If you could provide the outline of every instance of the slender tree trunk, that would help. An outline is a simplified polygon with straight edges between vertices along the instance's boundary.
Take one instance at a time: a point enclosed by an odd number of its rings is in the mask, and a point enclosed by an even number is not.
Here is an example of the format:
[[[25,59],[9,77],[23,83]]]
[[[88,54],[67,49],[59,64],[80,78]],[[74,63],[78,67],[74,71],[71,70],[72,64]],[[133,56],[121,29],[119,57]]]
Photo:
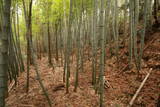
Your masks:
[[[24,71],[24,63],[22,57],[22,52],[20,44],[20,40],[19,27],[19,17],[18,12],[17,13],[17,21],[16,19],[17,23],[17,32],[18,44],[17,43],[19,50],[20,59],[22,67],[22,71]],[[17,6],[17,11],[18,11],[18,4]]]
[[[80,16],[79,20],[78,27],[77,31],[78,29],[77,35],[76,39],[77,37],[77,64],[76,71],[75,82],[75,86],[74,91],[76,92],[77,91],[78,83],[79,74],[80,64],[80,41],[81,31],[82,17],[82,5],[79,10],[81,11],[79,11],[80,13],[79,18]],[[78,13],[78,12],[77,11],[77,13]],[[77,20],[78,20],[78,19],[77,18]]]
[[[58,44],[58,25],[56,23],[55,28],[56,29],[55,32],[56,44],[56,60],[58,63],[59,57]],[[59,22],[58,21],[58,23],[59,23]]]
[[[104,104],[104,77],[105,63],[104,64],[105,56],[105,42],[104,38],[105,40],[104,27],[104,21],[105,23],[104,16],[104,0],[101,0],[101,4],[100,15],[100,24],[101,30],[100,28],[101,32],[100,30],[101,38],[101,59],[100,74],[100,107],[104,107],[103,102]]]
[[[48,28],[47,33],[48,31],[48,56],[49,66],[52,66],[52,61],[51,48],[51,39],[50,32],[50,28],[49,23],[50,25],[49,20],[48,18],[47,30]]]
[[[152,4],[153,0],[149,0],[148,3],[149,1],[148,6],[148,10],[147,14],[148,12],[147,17],[147,28],[148,30],[152,30],[152,23],[153,25],[152,20]]]
[[[129,47],[129,57],[130,67],[131,67],[132,62],[132,58],[133,54],[132,56],[133,50],[133,30],[132,21],[133,13],[132,15],[133,7],[133,1],[131,0],[129,2],[129,11],[130,15],[129,13],[130,27],[130,34]]]
[[[124,34],[126,37],[127,31],[127,18],[128,20],[127,15],[127,8],[128,10],[127,6],[128,0],[125,0],[125,4],[124,17]]]
[[[8,62],[8,54],[7,56],[8,50],[8,39],[11,35],[11,31],[10,33],[11,29],[10,14],[11,0],[4,0],[4,4],[3,17],[3,22],[2,27],[4,28],[0,29],[0,39],[1,43],[0,48],[1,48],[0,53],[0,83],[1,81],[0,86],[0,107],[5,107],[5,99],[7,91],[8,87],[7,89],[7,79],[8,81],[7,77],[8,67],[7,68]]]
[[[141,67],[141,62],[143,53],[144,45],[144,40],[146,32],[147,16],[147,10],[148,6],[147,8],[148,4],[148,1],[150,0],[145,0],[144,5],[144,15],[143,20],[144,18],[143,31],[141,37],[141,42],[140,51],[138,59],[138,68],[140,71]]]
[[[114,6],[115,10],[114,8],[115,13],[114,11],[115,23],[115,31],[116,41],[115,39],[116,45],[116,55],[118,63],[119,66],[119,59],[118,55],[119,47],[119,33],[118,28],[119,30],[118,21],[119,17],[118,19],[119,15],[119,14],[118,10],[119,12],[118,7],[118,2],[119,1],[115,0],[114,3],[115,8]]]
[[[70,51],[71,47],[71,39],[70,41],[71,37],[71,32],[72,18],[72,7],[73,5],[72,0],[70,0],[70,7],[69,20],[68,31],[67,40],[67,44],[66,57],[66,69],[67,67],[66,71],[67,69],[66,76],[66,93],[70,92],[69,91],[69,84],[70,70],[70,53],[71,49]]]
[[[27,86],[26,92],[30,91],[29,90],[29,71],[30,67],[29,67],[32,61],[30,60],[32,59],[31,56],[31,50],[29,46],[29,39],[27,38],[31,37],[32,27],[31,29],[31,24],[32,10],[32,2],[33,4],[32,0],[29,2],[29,8],[27,13],[27,10],[26,5],[24,0],[22,0],[24,12],[25,19],[27,31],[26,33],[27,41],[27,84],[26,82]],[[32,38],[31,41],[32,43]]]
[[[138,68],[137,64],[138,66],[137,60],[138,62],[137,48],[137,29],[138,23],[139,19],[138,21],[139,17],[139,0],[136,0],[134,1],[133,2],[132,12],[131,10],[132,14],[131,12],[132,16],[131,23],[133,29],[132,30],[134,31],[131,32],[133,37],[133,46],[134,48],[133,47],[134,50],[135,64],[137,68]]]
[[[97,44],[96,39],[97,41],[96,37],[97,38],[96,34],[97,36],[96,32],[97,22],[97,0],[94,0],[93,3],[93,23],[92,21],[93,25],[92,32],[93,36],[92,47],[92,54],[93,52],[92,57],[92,84],[95,85],[96,85],[96,66],[97,60],[96,62],[97,50],[97,46],[96,48]]]
[[[105,27],[105,39],[104,40],[105,40],[105,45],[107,44],[107,42],[110,43],[109,37],[110,35],[109,35],[109,30],[111,30],[109,29],[109,23],[110,23],[109,17],[110,18],[111,0],[107,0],[107,2],[106,3],[108,4],[106,6],[108,7],[105,9],[105,25],[104,26]],[[105,59],[106,59],[106,54],[105,54]],[[104,63],[105,63],[106,61],[104,60],[105,62]],[[105,47],[106,47],[106,46]],[[108,47],[107,47],[108,48]]]
[[[63,5],[64,9],[63,7],[64,13],[64,64],[63,77],[63,82],[65,82],[66,78],[65,79],[66,75],[67,61],[67,36],[68,38],[67,29],[67,23],[66,10],[66,0],[63,0]]]
[[[25,71],[24,70],[23,66],[24,66],[22,61],[21,63],[22,60],[21,59],[20,48],[18,38],[18,33],[16,27],[16,14],[14,14],[13,16],[12,14],[12,18],[13,22],[12,20],[13,24],[12,22],[13,26],[14,34],[12,32],[11,41],[12,43],[13,41],[14,46],[13,46],[15,53],[11,53],[14,54],[15,54],[16,60],[14,61],[16,61],[18,65],[17,66],[19,67],[17,67],[20,71],[21,72]],[[15,40],[14,38],[15,36]],[[19,72],[18,70],[17,72]]]
[[[32,0],[31,0],[29,6],[28,20],[28,26],[27,31],[28,29],[27,36],[30,36],[28,37],[33,38],[31,37],[32,33],[31,35],[32,30],[31,25],[32,27],[31,23],[32,11],[32,2],[33,4]],[[33,63],[31,55],[31,50],[29,46],[29,41],[30,43],[29,39],[27,39],[28,43],[27,47],[29,48],[27,49],[28,51],[27,50],[28,56],[27,54],[28,58],[28,65],[29,67],[29,64],[32,64]],[[27,75],[27,91],[26,89],[27,93],[29,90],[29,68],[28,68]],[[31,38],[31,42],[32,44],[32,40]]]
[[[157,0],[154,0],[154,13],[155,25],[158,26],[158,22],[157,11],[157,3],[158,5]]]

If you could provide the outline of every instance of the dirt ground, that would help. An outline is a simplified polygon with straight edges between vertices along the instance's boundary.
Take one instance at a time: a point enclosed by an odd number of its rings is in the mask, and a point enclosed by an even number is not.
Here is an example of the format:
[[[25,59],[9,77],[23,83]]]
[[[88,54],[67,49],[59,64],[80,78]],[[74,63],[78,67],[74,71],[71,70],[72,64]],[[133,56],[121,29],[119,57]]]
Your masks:
[[[126,53],[127,49],[123,48],[119,51],[123,51],[125,53],[120,58],[118,64],[116,58],[116,57],[106,59],[106,64],[105,75],[108,82],[109,87],[105,87],[105,107],[126,107],[133,96],[149,70],[152,69],[151,74],[143,87],[134,103],[133,107],[156,107],[156,103],[160,92],[160,32],[154,33],[146,43],[144,53],[142,64],[142,69],[140,72],[140,77],[137,76],[137,71],[135,67],[128,69],[127,65],[128,65],[127,57]],[[65,85],[63,82],[63,67],[59,64],[55,64],[55,70],[48,66],[47,58],[43,58],[37,61],[38,63],[40,73],[42,81],[52,101],[54,107],[98,107],[99,101],[99,96],[95,92],[91,83],[92,68],[91,67],[91,61],[86,60],[84,64],[84,72],[80,72],[79,77],[79,86],[77,92],[73,92],[74,86],[74,80],[76,68],[76,64],[73,60],[73,64],[71,66],[71,73],[69,93],[67,95],[65,89]],[[44,95],[36,78],[36,74],[33,67],[31,67],[30,74],[30,87],[28,95],[26,92],[26,72],[22,73],[19,77],[18,81],[18,85],[12,89],[9,93],[9,97],[6,99],[7,103],[6,107],[48,107],[47,101]]]

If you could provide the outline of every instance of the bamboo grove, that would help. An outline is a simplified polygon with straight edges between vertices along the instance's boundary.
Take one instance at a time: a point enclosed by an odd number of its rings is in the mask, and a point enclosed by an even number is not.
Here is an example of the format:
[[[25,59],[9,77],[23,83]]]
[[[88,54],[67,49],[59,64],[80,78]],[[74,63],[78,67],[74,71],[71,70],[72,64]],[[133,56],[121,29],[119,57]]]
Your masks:
[[[116,56],[117,64],[120,65],[119,60],[122,56],[119,51],[121,42],[126,42],[128,47],[128,67],[131,68],[136,65],[137,73],[141,70],[141,61],[143,54],[145,35],[148,30],[152,29],[153,25],[159,26],[160,22],[158,20],[160,8],[160,0],[0,0],[0,107],[5,107],[5,99],[8,95],[8,84],[14,80],[16,86],[20,73],[26,72],[26,92],[29,92],[30,80],[30,66],[34,66],[37,77],[37,79],[50,107],[55,102],[50,100],[49,96],[42,82],[38,66],[37,59],[39,60],[43,57],[48,57],[48,67],[55,68],[54,61],[61,64],[63,67],[63,82],[65,83],[66,93],[69,93],[71,71],[73,60],[76,60],[76,65],[74,89],[75,93],[79,85],[79,72],[85,73],[84,66],[84,62],[88,60],[92,62],[92,79],[92,84],[95,91],[99,96],[99,106],[103,107],[104,99],[105,67],[109,54],[111,57]],[[138,39],[140,39],[140,43],[137,44]],[[105,50],[109,48],[109,52]]]

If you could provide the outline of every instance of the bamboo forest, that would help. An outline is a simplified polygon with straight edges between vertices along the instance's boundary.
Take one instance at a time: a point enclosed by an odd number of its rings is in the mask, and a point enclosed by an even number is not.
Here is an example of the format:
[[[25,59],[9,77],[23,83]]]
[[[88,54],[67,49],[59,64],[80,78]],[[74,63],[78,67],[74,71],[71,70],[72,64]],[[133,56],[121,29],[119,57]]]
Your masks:
[[[0,0],[0,107],[160,107],[160,0]]]

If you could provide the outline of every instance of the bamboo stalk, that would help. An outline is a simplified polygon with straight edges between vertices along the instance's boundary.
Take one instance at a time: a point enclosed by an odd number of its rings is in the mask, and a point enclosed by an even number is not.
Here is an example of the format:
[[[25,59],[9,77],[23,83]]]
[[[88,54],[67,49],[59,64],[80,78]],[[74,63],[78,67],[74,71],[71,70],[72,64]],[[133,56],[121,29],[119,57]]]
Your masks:
[[[144,79],[136,92],[129,103],[130,104],[126,107],[131,107],[133,104],[136,98],[144,85],[151,73],[152,69],[150,69],[150,70]]]

